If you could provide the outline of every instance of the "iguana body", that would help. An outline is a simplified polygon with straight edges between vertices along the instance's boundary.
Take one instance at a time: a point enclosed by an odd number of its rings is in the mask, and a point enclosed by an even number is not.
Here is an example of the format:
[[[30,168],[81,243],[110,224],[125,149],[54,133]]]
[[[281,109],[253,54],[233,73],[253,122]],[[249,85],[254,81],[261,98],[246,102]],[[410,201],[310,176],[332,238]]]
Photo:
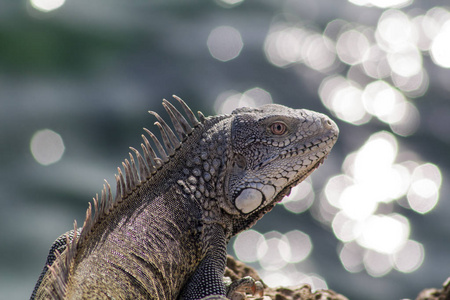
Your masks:
[[[90,204],[82,231],[76,228],[66,240],[60,238],[52,247],[47,263],[51,266],[43,271],[31,298],[40,299],[201,299],[215,294],[214,299],[224,298],[226,293],[223,278],[226,256],[226,244],[232,236],[250,227],[288,193],[292,187],[307,177],[327,156],[338,136],[337,126],[325,115],[306,110],[295,110],[279,105],[267,105],[260,108],[243,108],[235,110],[232,114],[206,118],[199,112],[200,122],[181,99],[176,97],[191,124],[167,101],[162,102],[173,122],[176,135],[155,112],[163,139],[164,149],[151,132],[147,131],[159,153],[159,158],[143,134],[142,155],[132,148],[139,166],[132,155],[123,164],[124,176],[120,167],[116,176],[117,192],[113,201],[108,183],[104,188],[101,197],[94,198],[94,213]],[[64,250],[61,255],[52,256],[55,249]]]

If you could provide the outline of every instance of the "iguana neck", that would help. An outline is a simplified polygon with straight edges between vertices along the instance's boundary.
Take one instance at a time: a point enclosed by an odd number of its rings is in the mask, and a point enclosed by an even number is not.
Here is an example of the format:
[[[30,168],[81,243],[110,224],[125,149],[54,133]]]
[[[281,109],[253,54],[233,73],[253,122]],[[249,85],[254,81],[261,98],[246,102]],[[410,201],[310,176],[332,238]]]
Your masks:
[[[183,143],[156,172],[129,192],[116,201],[114,207],[106,214],[98,219],[98,223],[105,222],[112,222],[111,218],[122,215],[123,206],[138,206],[140,202],[150,200],[159,194],[164,193],[175,185],[179,185],[180,201],[187,200],[197,204],[202,209],[204,222],[222,222],[218,209],[219,202],[223,202],[224,195],[223,190],[223,179],[225,172],[225,168],[229,154],[227,135],[221,131],[230,130],[226,123],[231,116],[206,117],[186,138]],[[91,231],[93,231],[98,224],[93,224]],[[216,123],[223,123],[217,127]],[[111,230],[111,227],[105,230]]]
[[[218,116],[220,117],[209,118],[205,120],[204,126],[201,135],[185,142],[193,145],[184,154],[180,154],[184,159],[182,162],[182,174],[178,177],[177,184],[182,187],[185,195],[202,208],[202,221],[206,224],[216,223],[223,227],[226,231],[230,231],[228,217],[222,210],[234,211],[229,200],[226,199],[225,188],[225,178],[227,171],[231,164],[232,152],[229,139],[230,123],[230,116]]]

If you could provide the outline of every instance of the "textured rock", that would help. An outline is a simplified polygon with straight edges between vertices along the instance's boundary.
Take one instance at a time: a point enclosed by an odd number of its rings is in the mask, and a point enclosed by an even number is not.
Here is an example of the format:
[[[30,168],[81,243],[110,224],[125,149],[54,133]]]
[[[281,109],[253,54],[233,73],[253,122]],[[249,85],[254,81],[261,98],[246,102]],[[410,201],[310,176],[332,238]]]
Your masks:
[[[271,288],[264,284],[264,300],[348,300],[348,298],[335,292],[332,290],[320,290],[313,293],[309,284],[305,284],[293,287],[285,287]],[[233,281],[246,276],[250,276],[256,280],[262,281],[256,271],[252,268],[237,260],[231,256],[227,256],[227,266],[225,276],[230,277]],[[416,300],[450,300],[450,276],[443,284],[442,289],[430,288],[425,289],[417,296]],[[259,299],[249,295],[246,299]]]
[[[264,300],[349,300],[344,296],[339,294],[331,290],[319,290],[315,292],[311,292],[311,287],[307,284],[291,287],[285,287],[271,288],[264,285]],[[227,256],[227,266],[225,276],[227,276],[234,280],[247,276],[251,276],[256,280],[261,280],[261,279],[255,270],[230,256]],[[250,296],[246,299],[258,299]]]
[[[431,288],[425,289],[420,293],[416,299],[417,300],[450,300],[450,276],[444,283],[442,289]]]

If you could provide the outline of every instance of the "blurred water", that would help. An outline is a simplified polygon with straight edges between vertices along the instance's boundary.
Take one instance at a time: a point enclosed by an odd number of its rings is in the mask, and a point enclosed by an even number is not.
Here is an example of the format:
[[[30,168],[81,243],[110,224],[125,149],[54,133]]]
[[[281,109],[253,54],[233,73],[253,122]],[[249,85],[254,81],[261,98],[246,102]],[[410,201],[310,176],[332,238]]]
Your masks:
[[[341,130],[340,139],[324,165],[282,204],[265,217],[250,231],[231,241],[229,251],[258,269],[266,282],[272,285],[310,283],[316,288],[331,288],[353,299],[389,299],[414,298],[422,288],[440,286],[449,275],[448,239],[450,235],[448,191],[448,152],[450,140],[450,80],[449,7],[439,7],[443,1],[330,0],[238,1],[112,1],[32,0],[34,1],[0,1],[0,227],[0,299],[23,299],[29,297],[53,239],[72,227],[73,220],[82,221],[88,200],[101,190],[104,177],[111,183],[116,168],[127,155],[129,146],[138,147],[143,127],[152,127],[154,120],[145,112],[150,109],[162,113],[161,99],[176,94],[207,115],[230,112],[234,107],[277,103],[320,111],[333,116]]]

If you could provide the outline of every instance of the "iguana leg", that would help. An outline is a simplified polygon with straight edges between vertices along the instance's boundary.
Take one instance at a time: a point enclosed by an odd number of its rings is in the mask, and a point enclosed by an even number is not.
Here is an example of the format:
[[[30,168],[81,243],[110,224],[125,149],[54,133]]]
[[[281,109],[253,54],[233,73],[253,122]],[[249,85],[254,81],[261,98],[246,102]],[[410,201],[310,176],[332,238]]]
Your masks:
[[[223,255],[212,255],[208,256],[201,262],[183,290],[181,299],[202,299],[207,296],[214,295],[220,295],[224,298],[212,298],[215,299],[225,299],[226,290],[223,281],[223,274],[225,267],[225,254]]]
[[[69,237],[69,241],[72,241],[74,236],[74,229],[63,234],[56,239],[53,243],[49,251],[49,253],[47,257],[46,262],[40,275],[34,289],[30,299],[31,300],[35,299],[36,293],[42,281],[48,270],[48,267],[52,265],[54,262],[56,258],[55,252],[57,251],[61,253],[66,249],[67,245],[67,237]],[[77,236],[81,236],[80,235],[82,227],[77,230]]]
[[[193,299],[210,300],[229,299],[236,300],[245,299],[245,292],[262,297],[263,291],[262,283],[256,281],[249,276],[243,278],[230,283],[223,275],[225,270],[227,256],[226,249],[226,238],[222,227],[216,224],[212,224],[205,230],[204,234],[208,237],[206,243],[209,247],[205,256],[198,266],[194,273],[189,279],[182,291],[179,299],[184,299],[195,300]]]
[[[205,237],[206,253],[191,277],[185,285],[180,295],[180,299],[187,299],[192,300],[205,298],[209,296],[214,296],[216,297],[206,299],[225,299],[226,291],[225,285],[223,281],[223,276],[226,264],[226,239],[223,228],[217,224],[209,224],[204,230],[203,234]]]

